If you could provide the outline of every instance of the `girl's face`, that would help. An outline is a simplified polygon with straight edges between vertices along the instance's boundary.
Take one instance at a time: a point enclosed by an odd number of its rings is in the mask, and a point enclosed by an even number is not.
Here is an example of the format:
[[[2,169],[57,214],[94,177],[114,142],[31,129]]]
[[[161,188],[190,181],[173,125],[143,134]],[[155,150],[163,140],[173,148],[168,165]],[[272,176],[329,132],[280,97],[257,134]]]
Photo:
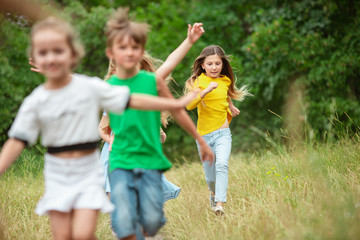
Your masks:
[[[221,59],[218,55],[214,54],[215,55],[210,55],[206,57],[204,61],[201,65],[202,67],[205,71],[206,76],[213,78],[217,78],[219,77],[222,70],[223,64]]]
[[[71,71],[71,67],[75,60],[75,58],[69,45],[66,40],[66,36],[61,32],[50,29],[43,29],[34,34],[32,41],[32,55],[35,62],[38,66],[49,82],[50,81],[59,81],[63,80],[67,78]]]
[[[144,50],[141,44],[135,42],[130,36],[126,35],[121,39],[115,39],[113,45],[109,48],[107,50],[107,54],[109,58],[113,59],[116,64],[116,66],[126,71],[135,69],[138,65],[144,53]]]

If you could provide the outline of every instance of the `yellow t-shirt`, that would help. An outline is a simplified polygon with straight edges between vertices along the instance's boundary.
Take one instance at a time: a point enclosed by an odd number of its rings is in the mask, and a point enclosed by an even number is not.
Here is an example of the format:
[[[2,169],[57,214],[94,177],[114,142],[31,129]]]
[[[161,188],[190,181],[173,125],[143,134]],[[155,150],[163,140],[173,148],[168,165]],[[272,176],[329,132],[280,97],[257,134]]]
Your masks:
[[[209,93],[202,99],[200,98],[200,94],[198,94],[197,98],[187,105],[186,108],[190,110],[197,108],[198,116],[197,126],[197,130],[200,135],[204,135],[214,131],[220,128],[225,122],[227,117],[229,124],[232,118],[231,112],[229,108],[228,97],[228,91],[231,81],[226,75],[222,75],[218,78],[213,78],[209,77],[202,73],[194,82],[194,87],[200,89],[201,91],[208,87],[209,83],[213,81],[218,83],[218,87]]]

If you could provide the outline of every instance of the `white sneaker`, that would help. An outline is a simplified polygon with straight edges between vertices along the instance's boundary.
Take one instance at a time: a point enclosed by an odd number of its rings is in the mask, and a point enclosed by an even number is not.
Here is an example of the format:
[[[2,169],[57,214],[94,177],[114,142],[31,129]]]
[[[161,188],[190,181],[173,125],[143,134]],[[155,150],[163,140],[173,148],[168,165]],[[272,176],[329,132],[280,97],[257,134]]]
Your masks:
[[[214,211],[216,215],[220,215],[220,216],[224,214],[224,210],[222,206],[218,205],[220,206],[216,206],[214,209]]]

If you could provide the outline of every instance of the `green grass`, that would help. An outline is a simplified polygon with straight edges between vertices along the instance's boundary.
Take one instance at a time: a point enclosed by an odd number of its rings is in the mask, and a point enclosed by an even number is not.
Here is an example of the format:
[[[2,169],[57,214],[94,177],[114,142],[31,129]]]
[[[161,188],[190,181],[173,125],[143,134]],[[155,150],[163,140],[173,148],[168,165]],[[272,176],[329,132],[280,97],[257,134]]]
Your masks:
[[[209,207],[208,193],[201,164],[196,161],[188,161],[171,169],[166,175],[168,179],[183,188],[178,198],[165,203],[167,223],[159,233],[166,239],[274,239],[360,239],[360,144],[358,140],[341,140],[335,143],[308,145],[310,144],[298,144],[296,148],[290,150],[278,145],[272,149],[261,153],[232,155],[229,164],[229,178],[228,201],[225,207],[226,214],[222,217],[215,216]],[[47,217],[39,217],[34,212],[36,204],[43,192],[42,157],[34,157],[34,152],[25,152],[14,166],[0,178],[0,211],[1,215],[0,224],[3,228],[4,239],[51,239],[51,234]],[[97,233],[98,239],[113,239],[109,226],[109,219],[107,215],[101,215],[98,222]]]

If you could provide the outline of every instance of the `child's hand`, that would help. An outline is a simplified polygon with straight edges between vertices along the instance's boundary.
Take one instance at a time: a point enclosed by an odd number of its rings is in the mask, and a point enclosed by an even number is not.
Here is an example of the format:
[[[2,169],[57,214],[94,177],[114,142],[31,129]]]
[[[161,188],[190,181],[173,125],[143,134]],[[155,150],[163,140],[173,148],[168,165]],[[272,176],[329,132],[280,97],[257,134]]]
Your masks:
[[[192,27],[191,24],[188,24],[188,32],[187,34],[188,38],[192,44],[196,42],[201,36],[205,31],[203,28],[203,24],[201,23],[194,23]]]
[[[200,153],[202,162],[206,161],[210,161],[209,162],[210,167],[212,165],[214,160],[214,156],[213,152],[206,142],[205,141],[201,143],[199,141],[200,147]]]
[[[217,82],[213,82],[214,81],[210,82],[210,83],[207,88],[202,91],[205,93],[205,95],[209,93],[218,87],[218,83]]]
[[[30,68],[30,70],[38,73],[42,73],[42,72],[39,68],[37,64],[35,64],[32,60],[32,58],[29,58],[29,64],[33,66],[34,67]]]
[[[239,109],[235,107],[233,103],[230,101],[229,104],[229,108],[231,112],[233,118],[234,117],[236,116],[239,115],[240,111]]]
[[[165,132],[160,128],[160,142],[163,143],[166,141],[166,137],[167,137]]]
[[[214,81],[210,82],[209,86],[200,93],[200,95],[201,99],[202,99],[209,93],[218,87],[218,83],[216,82],[212,82]]]

